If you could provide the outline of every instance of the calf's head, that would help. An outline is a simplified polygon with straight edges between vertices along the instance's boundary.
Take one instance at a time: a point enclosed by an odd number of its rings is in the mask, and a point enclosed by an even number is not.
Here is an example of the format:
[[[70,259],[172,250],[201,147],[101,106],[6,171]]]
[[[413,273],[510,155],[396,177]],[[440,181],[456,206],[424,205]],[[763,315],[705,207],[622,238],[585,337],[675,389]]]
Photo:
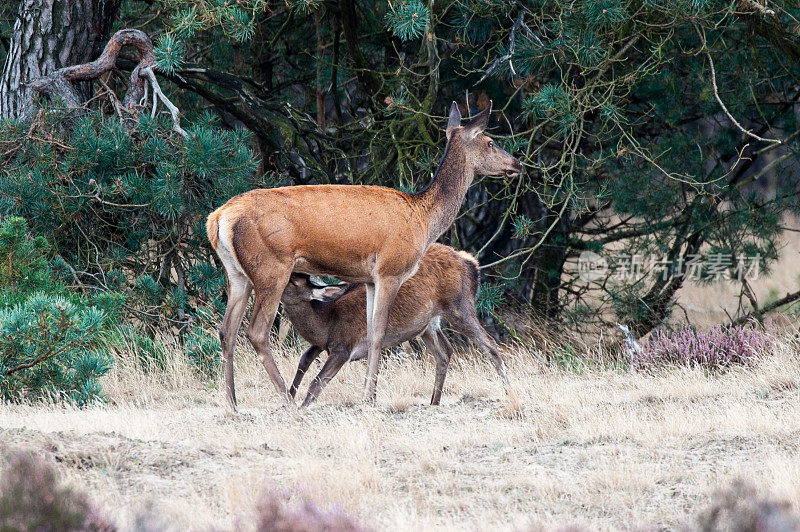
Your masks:
[[[290,278],[289,282],[285,288],[280,301],[286,306],[292,306],[308,304],[312,301],[331,301],[336,299],[344,293],[348,285],[344,284],[336,285],[326,285],[314,277],[304,274],[293,273]]]

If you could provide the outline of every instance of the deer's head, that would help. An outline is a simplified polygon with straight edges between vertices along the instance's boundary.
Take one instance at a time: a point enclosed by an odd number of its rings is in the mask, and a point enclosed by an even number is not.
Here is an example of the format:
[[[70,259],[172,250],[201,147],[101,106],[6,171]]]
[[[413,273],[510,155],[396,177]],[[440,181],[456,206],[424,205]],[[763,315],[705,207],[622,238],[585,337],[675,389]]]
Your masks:
[[[284,305],[291,306],[308,303],[314,300],[326,302],[334,300],[341,296],[346,290],[348,285],[344,284],[338,285],[327,285],[312,277],[305,274],[293,273],[290,278],[289,282],[285,288],[281,298]]]
[[[449,143],[458,143],[463,149],[467,157],[467,161],[474,169],[477,174],[492,176],[504,175],[509,177],[518,176],[522,171],[522,166],[519,160],[511,155],[495,144],[492,138],[484,134],[492,109],[491,100],[489,105],[462,127],[461,122],[462,118],[457,105],[454,101],[450,109],[448,124],[446,130],[446,135]]]

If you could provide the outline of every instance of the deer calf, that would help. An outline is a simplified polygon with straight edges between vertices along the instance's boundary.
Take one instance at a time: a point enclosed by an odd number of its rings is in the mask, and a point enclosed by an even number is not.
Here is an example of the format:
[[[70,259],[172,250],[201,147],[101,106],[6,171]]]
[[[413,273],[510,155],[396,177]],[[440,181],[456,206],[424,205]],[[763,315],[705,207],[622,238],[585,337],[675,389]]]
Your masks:
[[[400,287],[390,313],[382,348],[391,347],[421,335],[424,343],[435,357],[436,373],[431,405],[439,405],[445,376],[453,349],[441,329],[441,320],[447,321],[452,328],[468,337],[490,355],[493,364],[505,385],[509,384],[496,343],[481,325],[477,317],[475,305],[479,286],[478,262],[466,252],[459,252],[450,247],[435,243],[430,246],[420,262],[418,271]],[[347,361],[364,359],[368,352],[365,284],[320,286],[313,283],[308,275],[293,274],[281,298],[286,314],[296,330],[311,346],[302,356],[289,393],[293,397],[311,363],[325,350],[330,355],[310,387],[302,406],[309,406]]]

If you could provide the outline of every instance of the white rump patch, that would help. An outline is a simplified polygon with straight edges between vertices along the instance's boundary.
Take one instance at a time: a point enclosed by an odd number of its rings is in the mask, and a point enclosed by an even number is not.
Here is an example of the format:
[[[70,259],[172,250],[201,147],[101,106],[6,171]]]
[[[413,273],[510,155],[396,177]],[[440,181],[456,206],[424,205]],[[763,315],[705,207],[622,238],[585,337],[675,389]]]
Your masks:
[[[223,212],[218,221],[218,240],[217,253],[221,260],[229,276],[231,282],[235,282],[243,276],[247,278],[246,274],[239,263],[234,250],[232,239],[232,225]]]

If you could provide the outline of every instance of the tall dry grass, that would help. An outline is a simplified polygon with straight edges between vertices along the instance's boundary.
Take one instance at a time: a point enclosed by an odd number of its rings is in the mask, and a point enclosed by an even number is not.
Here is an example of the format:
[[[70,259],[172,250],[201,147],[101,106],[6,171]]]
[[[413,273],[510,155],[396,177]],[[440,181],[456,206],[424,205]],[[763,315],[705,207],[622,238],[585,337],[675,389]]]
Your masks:
[[[736,479],[746,479],[763,494],[800,510],[800,347],[795,330],[777,332],[775,347],[756,367],[710,373],[700,368],[665,368],[633,373],[605,363],[609,354],[584,345],[574,363],[542,364],[522,349],[506,349],[506,359],[515,394],[508,398],[488,360],[471,351],[458,353],[449,371],[441,407],[428,406],[435,370],[429,355],[387,356],[380,372],[378,407],[363,406],[359,400],[365,365],[348,363],[311,409],[299,411],[282,406],[251,349],[241,339],[237,350],[236,373],[241,414],[229,414],[221,381],[201,382],[176,348],[169,351],[166,369],[143,368],[131,346],[118,352],[118,364],[103,380],[109,403],[81,410],[62,406],[0,405],[0,450],[32,449],[50,457],[69,480],[90,492],[118,522],[132,528],[145,510],[165,515],[174,528],[248,527],[265,483],[287,491],[299,502],[305,497],[349,511],[377,529],[518,529],[536,525],[550,530],[569,524],[607,531],[634,527],[675,529],[694,523],[694,516],[712,503],[711,494]],[[291,379],[301,348],[293,344],[275,354],[283,376]]]

